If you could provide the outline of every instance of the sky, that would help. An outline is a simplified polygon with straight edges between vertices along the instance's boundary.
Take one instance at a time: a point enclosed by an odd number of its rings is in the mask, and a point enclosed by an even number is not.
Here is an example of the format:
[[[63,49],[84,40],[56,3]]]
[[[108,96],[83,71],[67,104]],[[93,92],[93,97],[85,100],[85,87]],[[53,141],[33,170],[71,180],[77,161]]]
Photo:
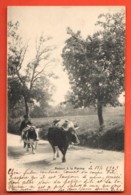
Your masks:
[[[66,32],[67,27],[70,27],[76,33],[79,29],[83,37],[85,38],[89,35],[93,34],[97,29],[95,25],[98,16],[103,13],[114,13],[122,10],[125,7],[119,6],[62,6],[64,7],[58,6],[9,6],[8,9],[8,21],[20,21],[20,28],[22,37],[29,42],[30,46],[30,51],[28,52],[27,61],[33,56],[36,41],[42,33],[47,36],[51,36],[52,38],[48,43],[56,46],[55,50],[53,50],[52,55],[55,59],[48,71],[55,73],[59,78],[57,79],[52,79],[52,81],[55,86],[56,90],[52,97],[53,99],[52,105],[54,106],[63,101],[66,94],[69,89],[70,91],[70,86],[68,77],[67,73],[63,71],[62,60],[61,55],[64,44],[69,35]],[[121,97],[120,101],[123,101]]]

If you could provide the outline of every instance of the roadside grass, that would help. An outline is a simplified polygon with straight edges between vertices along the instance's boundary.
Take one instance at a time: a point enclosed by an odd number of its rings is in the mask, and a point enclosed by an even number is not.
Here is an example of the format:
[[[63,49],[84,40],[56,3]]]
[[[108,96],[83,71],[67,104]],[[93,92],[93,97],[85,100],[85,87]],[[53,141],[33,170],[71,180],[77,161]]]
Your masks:
[[[112,150],[123,151],[124,149],[124,113],[122,108],[120,109],[115,108],[117,109],[111,109],[105,110],[103,114],[105,123],[105,128],[101,131],[99,131],[99,125],[97,115],[93,115],[75,116],[57,117],[37,118],[33,118],[32,121],[33,125],[37,126],[40,130],[39,133],[40,139],[46,139],[47,135],[48,128],[49,128],[55,118],[59,118],[58,119],[62,118],[70,120],[78,124],[79,128],[77,131],[78,136],[80,140],[80,145],[83,146],[94,148],[99,148],[103,149]],[[14,120],[15,121],[10,121],[9,128],[11,133],[19,134],[18,131],[19,126],[17,125],[20,125],[20,119]]]
[[[80,134],[85,132],[94,130],[95,129],[99,129],[99,125],[97,115],[88,115],[86,116],[75,116],[57,117],[59,119],[63,118],[66,119],[71,120],[73,122],[78,124],[79,126],[79,128],[78,133]],[[123,124],[124,122],[124,118],[122,114],[118,114],[117,116],[112,114],[105,114],[104,117],[105,125],[106,129],[108,129],[114,126],[118,125],[118,126]],[[39,127],[45,127],[51,124],[56,117],[47,117],[49,118],[36,118],[32,119],[33,124],[34,124]]]

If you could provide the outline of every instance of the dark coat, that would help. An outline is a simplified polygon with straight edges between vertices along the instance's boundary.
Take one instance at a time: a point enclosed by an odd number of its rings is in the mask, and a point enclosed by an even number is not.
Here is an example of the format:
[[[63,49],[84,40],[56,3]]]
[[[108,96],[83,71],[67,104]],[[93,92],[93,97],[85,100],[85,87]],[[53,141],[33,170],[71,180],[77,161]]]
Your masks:
[[[75,129],[71,128],[68,128],[70,129],[66,131],[61,128],[56,127],[53,127],[49,128],[47,136],[48,140],[51,145],[53,149],[54,154],[56,151],[55,147],[58,146],[59,150],[61,151],[63,155],[62,162],[65,162],[66,160],[65,158],[66,152],[68,148],[69,144],[73,143],[77,143],[78,145],[79,141],[79,140],[76,133]]]
[[[23,120],[20,126],[20,133],[21,133],[23,129],[27,127],[28,125],[32,125],[33,124],[29,121],[25,122],[27,121]]]

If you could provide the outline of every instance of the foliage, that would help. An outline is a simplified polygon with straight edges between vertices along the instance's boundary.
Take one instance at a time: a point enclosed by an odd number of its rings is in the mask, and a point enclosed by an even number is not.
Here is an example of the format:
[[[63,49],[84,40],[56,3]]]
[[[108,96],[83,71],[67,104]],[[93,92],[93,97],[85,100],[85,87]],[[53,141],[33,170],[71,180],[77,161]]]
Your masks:
[[[14,118],[8,117],[8,132],[13,134],[20,135],[20,131],[19,130],[21,122],[20,118]]]
[[[51,38],[49,37],[44,37],[42,34],[36,44],[36,51],[34,55],[34,59],[28,60],[28,63],[27,60],[29,49],[29,45],[23,41],[22,36],[21,38],[20,33],[19,22],[13,23],[11,20],[8,24],[8,80],[9,78],[8,86],[9,104],[11,109],[15,109],[16,105],[20,105],[19,103],[25,107],[25,113],[28,114],[30,113],[30,108],[29,104],[33,104],[35,99],[35,101],[40,101],[43,97],[46,103],[47,103],[51,96],[51,92],[49,92],[48,87],[51,90],[51,86],[49,82],[49,78],[55,76],[52,74],[47,74],[46,70],[47,70],[49,65],[51,62],[51,57],[50,59],[51,51],[55,48],[52,46],[48,46],[47,43]]]
[[[123,151],[124,149],[124,129],[123,125],[121,125],[119,126],[113,127],[107,130],[108,131],[104,131],[101,133],[98,131],[93,131],[87,132],[83,134],[79,135],[80,143],[83,146],[85,146],[93,148],[111,150],[119,151]]]
[[[103,123],[102,116],[102,107],[108,104],[114,106],[118,105],[118,96],[123,92],[124,88],[124,75],[125,53],[125,22],[124,13],[123,12],[110,15],[112,14],[102,14],[99,16],[97,24],[100,28],[100,30],[91,36],[89,36],[85,39],[82,38],[80,31],[75,33],[68,27],[67,32],[70,36],[67,40],[62,54],[64,66],[68,73],[73,92],[72,100],[73,104],[77,107],[86,107],[92,105],[97,106],[100,125]]]

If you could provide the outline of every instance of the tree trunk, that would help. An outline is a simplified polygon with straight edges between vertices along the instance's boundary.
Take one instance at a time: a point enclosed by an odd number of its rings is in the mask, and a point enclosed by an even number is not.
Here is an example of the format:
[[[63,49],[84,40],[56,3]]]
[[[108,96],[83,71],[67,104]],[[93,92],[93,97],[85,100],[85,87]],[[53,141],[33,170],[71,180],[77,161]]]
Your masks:
[[[29,115],[29,108],[28,103],[26,97],[24,97],[25,107],[25,111],[26,115]]]
[[[104,124],[103,114],[102,103],[98,101],[97,108],[98,113],[98,117],[100,128],[101,130],[103,128]]]

